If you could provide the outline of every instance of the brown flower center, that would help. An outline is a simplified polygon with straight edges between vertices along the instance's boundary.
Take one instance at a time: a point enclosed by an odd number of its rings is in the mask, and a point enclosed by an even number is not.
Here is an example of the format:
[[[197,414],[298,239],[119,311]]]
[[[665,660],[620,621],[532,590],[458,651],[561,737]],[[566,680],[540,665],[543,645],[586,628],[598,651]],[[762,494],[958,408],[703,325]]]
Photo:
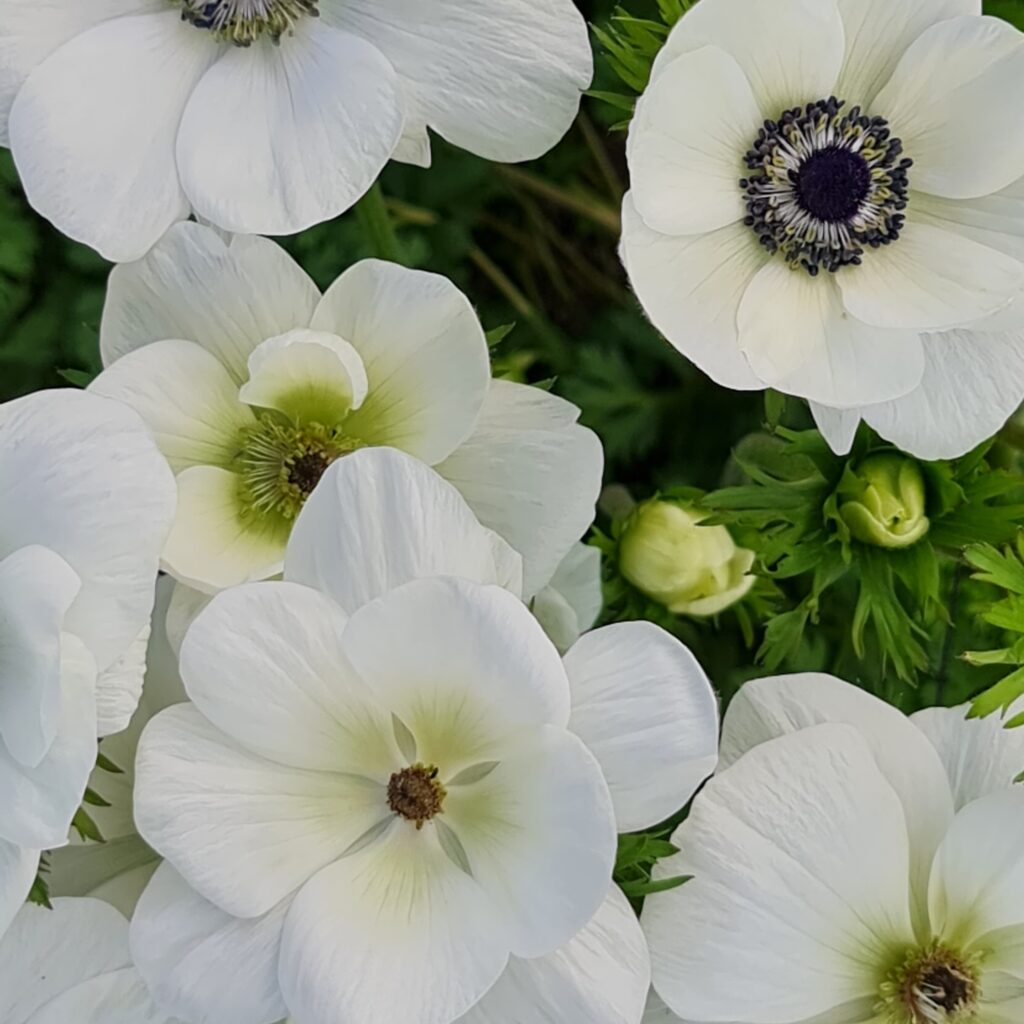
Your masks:
[[[393,812],[407,820],[415,822],[418,831],[426,822],[443,812],[443,805],[447,792],[438,779],[438,769],[432,765],[415,764],[391,775],[387,789],[388,805]]]

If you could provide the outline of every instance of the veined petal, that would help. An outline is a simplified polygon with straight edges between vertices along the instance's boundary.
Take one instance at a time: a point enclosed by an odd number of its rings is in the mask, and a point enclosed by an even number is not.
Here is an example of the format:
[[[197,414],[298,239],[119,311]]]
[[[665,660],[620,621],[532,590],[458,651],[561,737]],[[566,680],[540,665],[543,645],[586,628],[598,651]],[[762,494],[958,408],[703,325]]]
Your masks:
[[[714,0],[687,12],[677,24],[655,62],[654,77],[661,75],[678,55],[710,45],[729,53],[746,73],[765,119],[776,119],[787,109],[832,95],[844,56],[844,30],[836,0],[776,0],[768,6],[757,0]]]
[[[1024,35],[1008,23],[997,18],[964,16],[943,21],[928,28],[908,47],[887,84],[876,97],[871,111],[887,118],[914,163],[911,173],[914,189],[952,198],[974,198],[998,191],[1024,175],[1024,107],[1016,100],[1024,70]]]
[[[333,425],[341,422],[349,412],[359,407],[366,398],[368,387],[366,372],[359,354],[349,343],[333,334],[296,328],[284,335],[267,339],[249,357],[249,378],[239,391],[240,399],[250,405],[282,412],[297,422]]]
[[[178,476],[178,511],[163,553],[163,567],[177,579],[198,589],[212,592],[249,581],[269,578],[281,571],[289,530],[288,522],[272,514],[262,517],[245,515],[240,495],[242,481],[238,475],[225,469],[212,466],[193,466]]]
[[[631,906],[618,888],[613,885],[604,903],[588,924],[560,949],[550,955],[525,961],[514,956],[499,980],[481,1001],[456,1024],[506,1024],[510,1021],[528,1021],[532,1024],[563,1024],[568,1021],[592,1024],[636,1024],[650,981],[650,962],[645,938]]]
[[[122,656],[96,676],[97,735],[101,738],[122,732],[128,725],[140,702],[146,669],[146,659],[151,631],[151,627],[148,623]]]
[[[403,125],[402,102],[394,69],[374,46],[318,20],[306,19],[295,24],[285,46],[276,46],[266,38],[244,48],[232,48],[201,78],[183,112],[175,153],[183,187],[197,213],[227,231],[288,235],[337,216],[358,200],[373,183],[400,139]]]
[[[918,908],[923,909],[931,863],[936,849],[953,817],[953,802],[943,767],[935,752],[901,712],[855,686],[823,673],[807,673],[753,680],[744,685],[730,705],[724,719],[720,754],[722,766],[728,768],[748,751],[769,740],[824,723],[843,724],[856,728],[871,750],[879,768],[903,803],[911,845],[913,884]]]
[[[212,465],[229,468],[240,450],[245,432],[254,426],[256,421],[252,412],[239,398],[238,388],[222,364],[199,344],[182,340],[161,340],[129,353],[102,372],[90,385],[90,391],[121,402],[133,408],[147,424],[163,454],[176,474],[192,466]]]
[[[564,728],[569,718],[569,685],[558,653],[524,605],[506,590],[455,579],[428,579],[409,582],[354,612],[342,637],[346,656],[383,705],[389,708],[411,732],[417,744],[415,760],[440,767],[442,782],[466,768],[500,758],[507,744],[523,731],[549,724]]]
[[[312,281],[280,245],[259,236],[239,235],[226,242],[217,231],[196,223],[184,222],[174,225],[143,259],[114,267],[109,279],[100,332],[101,353],[106,366],[128,353],[153,342],[171,338],[184,338],[203,346],[223,364],[238,385],[248,377],[248,356],[264,340],[308,324],[321,295]]]
[[[453,283],[440,276],[370,259],[350,268],[328,289],[314,316],[312,329],[333,332],[352,344],[363,360],[369,383],[369,395],[361,407],[347,418],[345,431],[367,443],[397,447],[432,465],[444,459],[472,433],[491,380],[486,338],[472,305]]]
[[[523,592],[528,598],[549,582],[561,561],[592,523],[600,489],[604,460],[600,441],[592,431],[575,423],[580,410],[561,398],[523,384],[494,380],[490,386],[473,433],[436,470],[457,487],[481,523],[503,537],[523,558]]]
[[[1009,304],[1024,287],[1024,263],[996,249],[971,240],[966,234],[934,226],[911,215],[894,244],[866,252],[862,265],[845,268],[835,275],[846,310],[861,321],[874,326],[920,332],[942,330],[968,324],[998,311]]]
[[[954,708],[929,708],[912,715],[910,721],[924,733],[938,752],[947,772],[957,810],[980,798],[1011,786],[1024,769],[1024,729],[1006,729],[1006,721],[998,714],[982,719],[968,719],[969,705]],[[1009,712],[1011,716],[1024,707],[1022,702]]]
[[[855,1000],[877,997],[877,965],[894,945],[914,942],[909,915],[909,853],[904,811],[864,741],[851,726],[822,725],[761,744],[707,784],[673,838],[681,854],[657,865],[655,878],[686,874],[694,877],[682,887],[647,899],[641,919],[651,948],[655,989],[675,1013],[687,1020],[799,1020],[828,1012]]]
[[[336,859],[388,813],[383,788],[347,775],[291,769],[249,753],[207,722],[193,705],[187,704],[167,709],[154,719],[143,734],[136,763],[135,819],[140,832],[150,845],[169,860],[195,890],[231,915],[251,918],[265,914],[319,870]]]
[[[0,940],[24,904],[35,879],[40,861],[40,852],[22,847],[0,838]]]
[[[411,822],[397,822],[376,843],[325,868],[300,890],[285,918],[279,977],[285,1001],[294,1017],[308,1024],[334,1024],[340,1016],[366,1024],[393,1024],[397,1021],[414,1021],[418,1024],[447,1024],[466,1011],[491,988],[508,961],[508,937],[478,883],[457,866],[442,849],[433,826],[417,831]]]
[[[3,626],[0,648],[0,737],[8,755],[26,768],[38,766],[55,741],[60,721],[61,687],[61,631],[66,612],[80,589],[80,579],[60,556],[43,547],[31,546],[16,551],[0,562],[0,622]]]
[[[111,261],[125,261],[140,258],[174,222],[187,218],[191,209],[179,182],[173,151],[179,123],[189,95],[221,51],[183,22],[177,10],[107,20],[71,39],[33,70],[16,97],[9,119],[10,144],[29,203],[67,235],[94,248]]]
[[[955,16],[981,15],[981,0],[902,0],[898,4],[887,0],[838,0],[846,43],[845,59],[834,94],[853,104],[869,106],[892,75],[905,51],[928,27]]]
[[[906,394],[920,382],[924,359],[917,329],[889,330],[871,325],[844,311],[841,294],[830,276],[812,277],[801,270],[792,270],[782,259],[774,259],[762,268],[746,290],[738,310],[739,344],[756,374],[768,384],[784,392],[838,407],[853,407]],[[852,268],[856,275],[867,268],[868,259],[863,267]]]
[[[324,591],[349,613],[413,579],[454,576],[484,584],[496,584],[519,594],[521,573],[519,556],[480,524],[458,491],[422,462],[394,449],[374,448],[353,453],[330,466],[297,518],[286,550],[285,578]]]
[[[718,730],[718,703],[707,677],[689,650],[667,632],[647,622],[613,624],[584,635],[564,658],[572,693],[570,727],[585,743],[599,761],[612,794],[620,833],[654,826],[684,806],[717,764]]]
[[[639,100],[629,131],[628,148],[632,202],[650,229],[669,235],[690,235],[715,230],[741,220],[745,215],[744,195],[738,181],[746,174],[744,157],[765,121],[745,75],[732,56],[713,45],[682,54],[668,63]]]
[[[36,850],[62,846],[65,842],[72,819],[80,804],[96,757],[95,662],[85,646],[77,637],[64,633],[60,645],[60,709],[57,733],[44,758],[30,769],[12,758],[4,746],[0,746],[0,789],[4,794],[4,808],[0,820],[0,838]]]
[[[623,204],[623,229],[621,255],[632,286],[647,316],[670,343],[717,383],[737,390],[759,390],[767,386],[753,371],[740,349],[736,318],[741,299],[750,282],[771,257],[748,227],[740,222],[707,234],[683,237],[666,235],[650,230],[637,211],[632,193],[628,193]]]
[[[329,597],[300,584],[270,581],[234,587],[216,596],[190,627],[181,648],[181,674],[190,699],[210,722],[249,751],[289,767],[326,772],[340,772],[375,779],[382,787],[401,765],[401,754],[396,744],[391,716],[346,660],[342,638],[348,618]]]
[[[457,0],[383,0],[348,0],[344,4],[323,9],[324,18],[368,40],[386,56],[401,77],[412,127],[425,134],[427,124],[451,143],[492,161],[513,162],[538,158],[554,146],[569,129],[593,73],[593,60],[585,21],[571,0],[480,0],[468,7]]]
[[[132,958],[158,1005],[191,1024],[273,1024],[287,1015],[276,975],[284,916],[290,903],[286,900],[261,917],[250,919],[233,918],[199,896],[166,861],[158,869],[141,898],[131,922],[130,939]]]

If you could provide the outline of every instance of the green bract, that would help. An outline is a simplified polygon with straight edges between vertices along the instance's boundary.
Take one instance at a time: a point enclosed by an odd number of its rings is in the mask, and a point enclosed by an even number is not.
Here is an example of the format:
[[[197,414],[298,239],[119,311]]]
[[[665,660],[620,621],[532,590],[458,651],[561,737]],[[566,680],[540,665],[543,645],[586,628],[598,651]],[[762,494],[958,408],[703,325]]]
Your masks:
[[[855,540],[880,547],[893,549],[906,548],[916,543],[928,532],[930,524],[926,512],[926,492],[924,476],[918,464],[913,460],[895,453],[871,455],[855,468],[848,468],[839,489],[839,515]]]

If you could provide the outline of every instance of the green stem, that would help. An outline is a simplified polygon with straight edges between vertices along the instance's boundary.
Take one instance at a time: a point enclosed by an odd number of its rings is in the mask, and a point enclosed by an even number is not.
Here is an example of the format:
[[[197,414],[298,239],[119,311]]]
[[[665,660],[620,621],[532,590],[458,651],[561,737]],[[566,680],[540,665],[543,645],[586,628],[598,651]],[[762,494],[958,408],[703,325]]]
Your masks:
[[[375,182],[371,188],[355,206],[355,211],[365,239],[369,244],[374,256],[378,258],[404,264],[407,263],[404,249],[393,224],[379,182]]]

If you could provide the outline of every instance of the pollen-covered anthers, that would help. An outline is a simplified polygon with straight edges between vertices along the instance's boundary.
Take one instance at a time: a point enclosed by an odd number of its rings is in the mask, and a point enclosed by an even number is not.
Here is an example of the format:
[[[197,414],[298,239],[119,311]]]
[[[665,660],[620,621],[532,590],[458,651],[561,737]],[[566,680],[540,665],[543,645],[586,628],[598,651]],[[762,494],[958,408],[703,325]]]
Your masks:
[[[417,830],[421,830],[426,822],[443,812],[443,804],[448,792],[438,779],[438,767],[417,763],[391,775],[387,789],[388,806],[395,814],[415,823]]]
[[[884,1007],[887,1011],[890,1024],[968,1024],[975,1020],[979,995],[978,972],[975,964],[940,946],[924,951],[918,951],[908,957],[902,967],[892,973],[882,988]]]
[[[340,434],[337,430],[313,423],[299,427],[283,424],[272,418],[264,418],[245,434],[236,464],[243,486],[242,503],[248,511],[257,515],[278,514],[289,520],[295,518],[329,466],[340,457],[362,447],[361,441]]]
[[[814,277],[822,268],[833,273],[845,266],[859,264],[866,249],[889,244],[899,236],[907,203],[909,158],[901,158],[902,142],[893,136],[885,118],[865,116],[857,106],[843,114],[844,102],[833,97],[786,111],[778,121],[766,121],[745,160],[751,174],[738,183],[745,193],[748,213],[745,221],[769,252],[781,254],[793,269],[803,269]]]
[[[318,0],[182,0],[182,19],[196,27],[209,30],[221,41],[242,47],[250,46],[264,35],[277,44],[282,36],[293,31],[295,22],[303,16],[319,17]]]

